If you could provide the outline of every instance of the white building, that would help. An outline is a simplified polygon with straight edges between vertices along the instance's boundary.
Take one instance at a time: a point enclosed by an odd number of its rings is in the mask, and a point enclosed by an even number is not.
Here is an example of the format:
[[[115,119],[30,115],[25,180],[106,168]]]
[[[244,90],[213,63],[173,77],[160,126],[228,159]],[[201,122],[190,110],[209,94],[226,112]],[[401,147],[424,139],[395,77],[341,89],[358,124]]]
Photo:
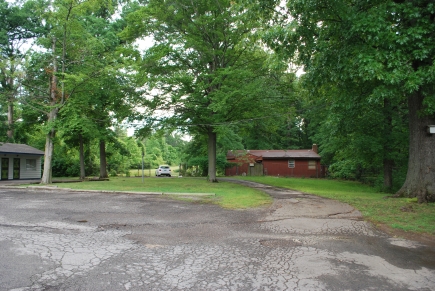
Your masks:
[[[0,180],[23,179],[41,179],[41,159],[45,152],[24,144],[0,143],[0,167],[1,171]]]

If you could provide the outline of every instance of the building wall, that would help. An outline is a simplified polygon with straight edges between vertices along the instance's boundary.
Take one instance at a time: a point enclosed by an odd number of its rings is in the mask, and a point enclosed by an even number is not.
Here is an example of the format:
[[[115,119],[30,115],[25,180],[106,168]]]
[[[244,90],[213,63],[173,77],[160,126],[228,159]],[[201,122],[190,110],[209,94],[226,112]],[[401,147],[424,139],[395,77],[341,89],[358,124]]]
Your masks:
[[[315,162],[315,169],[309,169],[309,159],[294,159],[294,168],[289,168],[289,159],[284,159],[282,160],[263,160],[263,171],[264,175],[273,176],[296,177],[311,177],[315,178],[320,177],[324,177],[324,173],[320,164],[320,160],[310,160]],[[226,176],[242,175],[242,173],[249,173],[249,164],[245,163],[244,164],[230,168],[226,169]]]
[[[264,175],[263,167],[262,163],[259,163],[255,162],[250,164],[246,163],[229,168],[228,167],[225,171],[225,175],[228,176],[236,176],[240,175],[253,176],[260,176]]]
[[[251,173],[254,173],[251,168],[250,163],[257,164],[256,159],[259,158],[255,156],[250,154],[246,154],[248,155],[230,160],[228,160],[228,162],[235,163],[237,163],[237,166],[225,169],[225,175],[227,176],[248,175],[248,177]]]
[[[312,177],[314,178],[321,177],[320,172],[320,160],[311,160],[315,162],[315,169],[309,169],[309,160],[301,159],[294,159],[294,168],[289,168],[289,160],[263,160],[264,171],[265,175],[273,176],[296,177]]]
[[[19,179],[41,179],[41,156],[26,155],[22,155],[2,154],[0,157],[0,169],[2,169],[2,162],[3,162],[2,158],[8,158],[8,181],[13,179],[14,158],[20,158],[20,172]],[[27,160],[35,160],[35,169],[28,169],[27,164]],[[1,181],[1,174],[0,179]]]
[[[245,164],[234,166],[225,170],[225,175],[228,176],[232,176],[243,175],[243,173],[247,174],[249,170],[249,164],[245,163]]]
[[[39,156],[25,156],[21,158],[21,166],[20,179],[40,179],[41,177],[41,157]],[[30,170],[26,168],[26,159],[36,159],[36,169],[34,170]]]

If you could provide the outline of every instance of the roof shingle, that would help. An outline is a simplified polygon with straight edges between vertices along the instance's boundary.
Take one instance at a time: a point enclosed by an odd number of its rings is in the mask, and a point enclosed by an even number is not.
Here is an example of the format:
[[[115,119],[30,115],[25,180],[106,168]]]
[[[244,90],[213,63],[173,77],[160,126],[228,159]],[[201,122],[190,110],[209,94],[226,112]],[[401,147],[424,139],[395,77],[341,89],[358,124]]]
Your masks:
[[[0,153],[5,154],[19,154],[40,155],[44,155],[44,152],[33,147],[23,144],[4,143],[0,143]]]
[[[320,155],[319,155],[311,149],[303,149],[299,150],[244,150],[228,151],[227,156],[228,159],[233,159],[237,156],[242,156],[246,154],[250,154],[258,157],[262,157],[264,159],[269,159],[292,158],[302,158],[321,159]]]

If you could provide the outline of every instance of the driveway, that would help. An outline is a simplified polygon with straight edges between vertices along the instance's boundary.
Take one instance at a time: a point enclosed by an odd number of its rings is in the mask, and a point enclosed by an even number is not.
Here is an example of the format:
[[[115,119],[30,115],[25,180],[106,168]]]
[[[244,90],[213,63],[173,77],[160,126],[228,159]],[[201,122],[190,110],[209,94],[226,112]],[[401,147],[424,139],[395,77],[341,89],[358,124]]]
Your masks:
[[[257,184],[250,184],[275,196],[274,203],[269,207],[246,210],[224,210],[214,205],[187,202],[153,196],[61,191],[36,191],[5,188],[0,189],[0,290],[435,290],[435,248],[388,236],[360,219],[360,214],[348,205],[288,190],[278,189]]]

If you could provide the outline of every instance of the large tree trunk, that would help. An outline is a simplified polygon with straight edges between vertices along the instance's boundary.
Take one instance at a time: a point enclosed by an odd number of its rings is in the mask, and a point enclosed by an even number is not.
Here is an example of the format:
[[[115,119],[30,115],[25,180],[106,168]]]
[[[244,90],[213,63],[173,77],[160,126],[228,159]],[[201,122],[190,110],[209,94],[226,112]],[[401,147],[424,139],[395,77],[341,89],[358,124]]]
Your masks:
[[[408,172],[405,183],[396,195],[402,197],[417,197],[419,202],[435,202],[435,134],[431,135],[427,133],[427,125],[435,125],[435,117],[431,116],[420,116],[423,105],[423,97],[420,91],[408,97],[409,117],[409,127],[410,135]]]
[[[56,132],[55,128],[52,128],[48,134],[46,136],[46,141],[44,159],[44,164],[43,175],[41,180],[41,184],[51,184],[52,182],[52,161],[54,146],[54,139]],[[56,117],[57,117],[58,109],[54,107],[51,108],[48,118],[48,123],[50,124],[55,121]],[[52,101],[52,105],[54,106],[56,102]],[[53,94],[55,95],[55,91]],[[52,78],[55,79],[55,77]]]
[[[100,145],[100,178],[108,178],[107,167],[106,155],[105,146],[105,142],[104,140],[100,140],[99,147]]]
[[[54,142],[53,140],[55,135],[55,131],[53,128],[46,136],[46,141],[44,158],[44,162],[43,175],[41,179],[41,184],[51,184],[52,182],[52,159],[54,146]]]
[[[8,102],[8,112],[7,116],[8,118],[8,125],[7,134],[8,142],[13,142],[14,140],[14,110],[13,97],[11,97]]]
[[[80,180],[84,180],[85,178],[85,169],[84,152],[83,138],[82,134],[79,134],[79,147],[80,165]]]
[[[12,76],[4,78],[6,79],[0,84],[3,86],[5,91],[8,96],[7,101],[8,105],[7,106],[8,110],[7,115],[7,136],[8,142],[14,142],[14,104],[16,92],[15,93],[13,74],[14,76],[15,69],[14,65],[11,63],[10,68],[10,72],[8,73]],[[4,70],[1,71],[5,74]]]
[[[53,127],[46,136],[45,154],[44,159],[44,164],[43,175],[41,180],[41,184],[52,184],[52,159],[54,144],[53,140],[56,132],[53,123],[57,117],[58,109],[55,107],[57,98],[57,61],[55,56],[56,40],[54,37],[52,41],[53,61],[53,72],[51,77],[50,88],[50,102],[51,108],[48,114],[48,124]]]
[[[210,182],[217,182],[216,173],[216,134],[211,127],[208,132],[208,178]]]

